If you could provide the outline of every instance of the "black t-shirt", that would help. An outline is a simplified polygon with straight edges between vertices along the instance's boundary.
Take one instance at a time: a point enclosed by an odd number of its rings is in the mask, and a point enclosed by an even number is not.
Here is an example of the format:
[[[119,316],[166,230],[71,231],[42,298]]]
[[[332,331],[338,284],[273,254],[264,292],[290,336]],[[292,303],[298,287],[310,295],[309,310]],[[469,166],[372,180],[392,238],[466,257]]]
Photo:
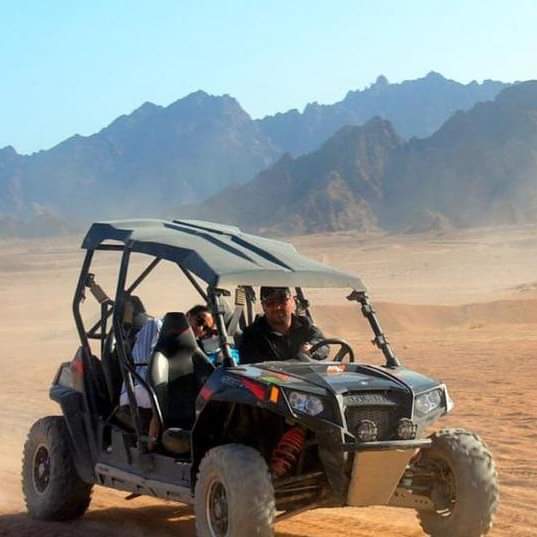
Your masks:
[[[305,343],[314,344],[325,338],[320,330],[306,317],[293,315],[290,329],[288,333],[284,335],[274,331],[270,326],[264,316],[259,317],[243,331],[239,348],[241,364],[257,363],[267,361],[281,361],[296,358],[301,346]]]

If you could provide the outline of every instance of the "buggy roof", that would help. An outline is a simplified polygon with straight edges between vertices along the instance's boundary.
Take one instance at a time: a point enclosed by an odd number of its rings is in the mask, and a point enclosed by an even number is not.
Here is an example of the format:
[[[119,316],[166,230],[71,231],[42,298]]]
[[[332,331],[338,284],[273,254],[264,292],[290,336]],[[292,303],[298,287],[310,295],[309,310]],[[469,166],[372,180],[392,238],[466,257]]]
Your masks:
[[[275,286],[331,288],[348,287],[359,290],[366,290],[357,276],[339,271],[298,254],[294,246],[288,243],[244,233],[238,227],[196,220],[176,220],[134,219],[119,221],[97,222],[91,226],[82,244],[82,248],[94,249],[107,241],[120,241],[134,252],[142,253],[175,262],[205,281],[208,285],[220,288],[230,288],[238,285],[249,286]]]

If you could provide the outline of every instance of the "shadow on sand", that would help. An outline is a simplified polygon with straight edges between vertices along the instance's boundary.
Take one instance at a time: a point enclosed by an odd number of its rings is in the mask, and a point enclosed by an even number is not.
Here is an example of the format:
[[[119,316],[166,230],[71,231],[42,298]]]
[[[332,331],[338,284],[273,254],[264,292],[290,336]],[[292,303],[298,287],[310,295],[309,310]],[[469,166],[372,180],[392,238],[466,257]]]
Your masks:
[[[146,506],[138,508],[126,508],[116,507],[90,510],[84,517],[78,520],[69,522],[46,522],[32,519],[27,514],[23,513],[0,515],[0,537],[142,537],[196,537],[194,515],[191,507],[180,505],[165,504],[161,506]],[[297,534],[275,532],[275,537],[307,537]]]

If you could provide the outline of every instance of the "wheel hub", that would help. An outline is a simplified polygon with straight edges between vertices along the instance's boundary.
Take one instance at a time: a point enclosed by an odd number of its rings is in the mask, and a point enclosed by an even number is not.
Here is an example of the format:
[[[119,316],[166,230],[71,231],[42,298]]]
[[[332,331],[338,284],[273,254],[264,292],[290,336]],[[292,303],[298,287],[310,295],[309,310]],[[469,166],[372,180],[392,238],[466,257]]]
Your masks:
[[[228,505],[226,491],[222,483],[218,481],[215,481],[210,485],[207,497],[207,519],[209,523],[209,528],[213,537],[226,537],[228,532]]]
[[[456,488],[455,477],[451,469],[447,463],[443,462],[437,465],[437,482],[432,491],[431,498],[437,507],[437,512],[443,516],[450,516],[452,512],[456,499]]]
[[[35,453],[33,468],[33,482],[34,488],[38,493],[43,494],[47,488],[50,480],[50,457],[48,449],[44,445],[40,445]]]

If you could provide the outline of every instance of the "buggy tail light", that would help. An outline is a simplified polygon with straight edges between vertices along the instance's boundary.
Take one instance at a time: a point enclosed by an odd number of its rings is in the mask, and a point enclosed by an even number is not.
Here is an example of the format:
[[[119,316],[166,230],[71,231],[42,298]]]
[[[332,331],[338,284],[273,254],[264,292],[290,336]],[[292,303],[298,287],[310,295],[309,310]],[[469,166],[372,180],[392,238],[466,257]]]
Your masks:
[[[263,385],[249,379],[243,378],[240,383],[251,393],[259,400],[264,400],[266,396],[266,387]]]
[[[82,358],[82,348],[79,348],[76,353],[70,365],[71,376],[72,380],[72,385],[75,390],[82,392],[84,391],[84,364]]]
[[[201,390],[199,395],[202,399],[206,400],[206,401],[210,399],[214,393],[214,390],[209,387],[206,384]]]
[[[71,363],[71,371],[74,377],[75,376],[82,377],[84,373],[84,367],[81,356],[77,353]]]

